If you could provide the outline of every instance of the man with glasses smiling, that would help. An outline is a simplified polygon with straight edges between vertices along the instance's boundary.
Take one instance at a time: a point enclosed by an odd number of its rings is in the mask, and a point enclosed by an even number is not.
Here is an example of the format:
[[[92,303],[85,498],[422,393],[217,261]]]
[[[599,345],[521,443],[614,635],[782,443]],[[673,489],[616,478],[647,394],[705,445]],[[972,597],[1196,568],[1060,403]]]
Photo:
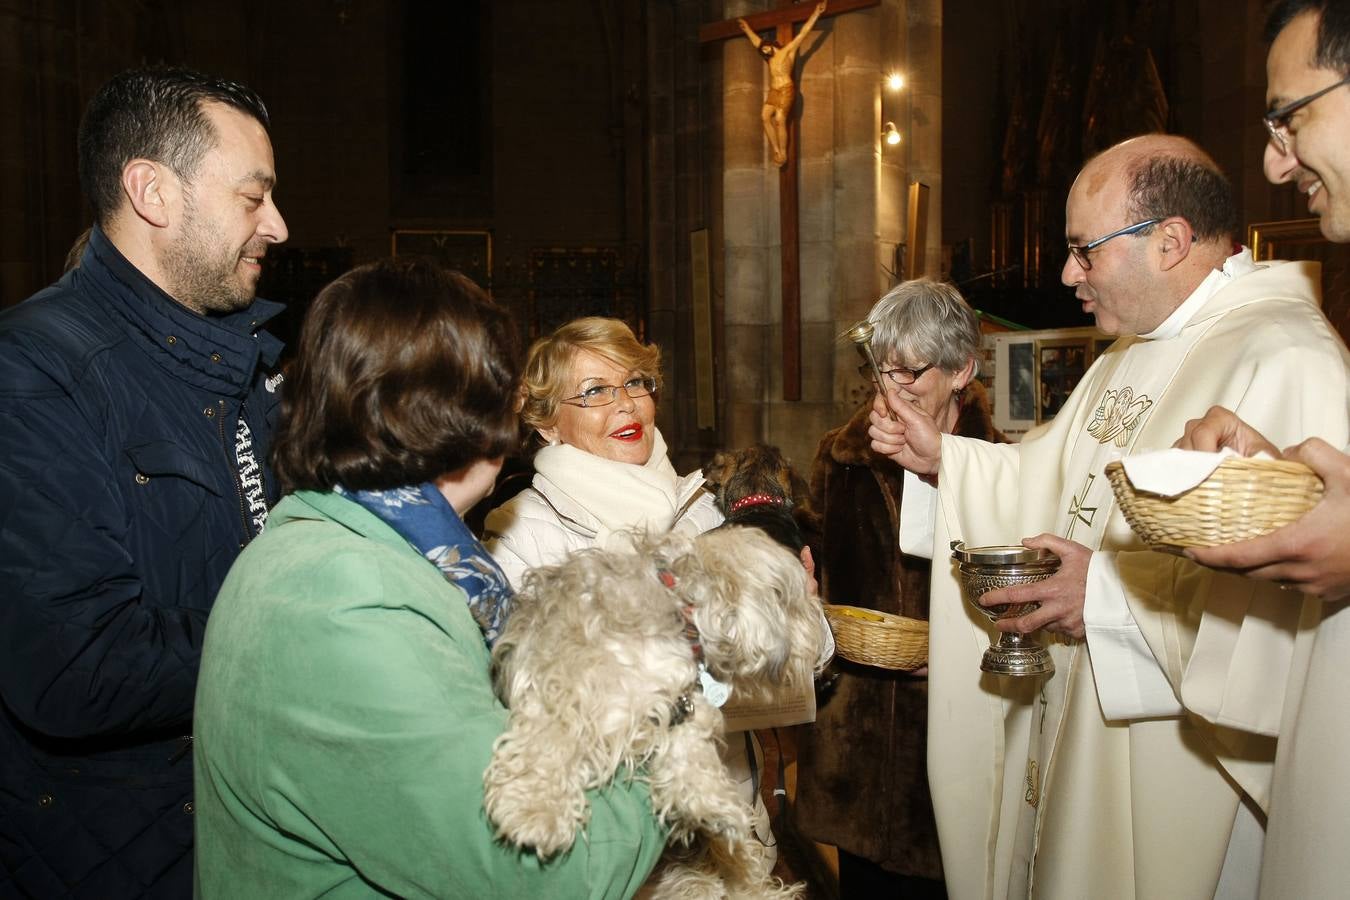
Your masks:
[[[1330,241],[1350,242],[1350,144],[1347,140],[1347,125],[1350,121],[1350,91],[1340,90],[1350,84],[1350,34],[1344,33],[1350,13],[1343,4],[1302,0],[1287,0],[1274,8],[1268,21],[1267,36],[1272,42],[1267,64],[1269,112],[1262,118],[1270,137],[1264,156],[1264,173],[1272,183],[1294,182],[1300,193],[1306,194],[1309,212],[1319,217],[1321,230]]]
[[[958,584],[945,567],[935,567],[931,600],[929,772],[950,895],[959,897],[1022,896],[1110,898],[1252,896],[1257,882],[1274,749],[1298,613],[1279,591],[1146,549],[1117,511],[1102,469],[1116,457],[1169,447],[1186,421],[1217,403],[1231,404],[1284,438],[1312,431],[1349,437],[1345,412],[1350,396],[1342,347],[1317,308],[1315,270],[1308,264],[1259,264],[1233,240],[1237,214],[1230,186],[1210,157],[1183,138],[1150,134],[1110,148],[1083,166],[1065,206],[1068,252],[1061,277],[1103,331],[1121,338],[1089,370],[1053,421],[1029,433],[1020,445],[1000,445],[939,433],[930,418],[903,403],[894,422],[878,404],[872,414],[872,448],[919,475],[938,475],[935,547],[1015,543],[1051,550],[1063,561],[1057,574],[1042,582],[988,593],[985,604],[1037,602],[1040,609],[998,624],[1004,631],[1050,630],[1055,673],[1047,679],[976,679],[986,636],[981,620],[963,608]]]
[[[1350,465],[1343,434],[1310,429],[1294,438],[1306,440],[1286,450],[1283,457],[1307,463],[1325,480],[1325,498],[1301,520],[1262,538],[1189,553],[1198,561],[1303,591],[1302,625],[1281,726],[1261,884],[1263,898],[1341,896],[1350,877],[1350,821],[1343,802],[1350,785],[1350,721],[1344,711],[1350,650]],[[1270,10],[1265,33],[1271,44],[1267,60],[1267,96],[1271,110],[1263,118],[1270,137],[1264,156],[1264,173],[1272,183],[1294,182],[1329,241],[1350,243],[1350,89],[1350,10],[1350,4],[1325,0],[1284,0]],[[1216,406],[1202,419],[1188,423],[1179,446],[1205,451],[1227,446],[1247,455],[1262,450],[1275,455],[1293,440],[1272,435],[1246,413]],[[1321,387],[1311,372],[1303,389],[1314,392]]]

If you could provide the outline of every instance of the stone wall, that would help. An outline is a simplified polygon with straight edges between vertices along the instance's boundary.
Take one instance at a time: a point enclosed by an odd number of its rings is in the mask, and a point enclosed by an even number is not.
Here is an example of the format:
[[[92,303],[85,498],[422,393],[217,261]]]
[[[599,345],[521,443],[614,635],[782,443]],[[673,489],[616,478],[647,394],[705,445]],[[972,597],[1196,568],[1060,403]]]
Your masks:
[[[90,219],[77,185],[74,141],[79,117],[92,92],[112,73],[142,62],[180,62],[244,80],[259,90],[270,106],[280,182],[277,195],[296,248],[349,247],[357,264],[388,253],[393,227],[489,229],[494,237],[494,288],[501,299],[527,317],[531,247],[617,247],[647,314],[648,337],[661,345],[668,365],[658,418],[682,472],[705,461],[716,448],[775,442],[806,469],[822,432],[842,422],[865,395],[853,349],[834,341],[893,281],[898,245],[906,243],[907,186],[916,179],[930,186],[925,269],[937,275],[945,242],[973,235],[979,266],[988,258],[988,218],[1001,144],[999,60],[1007,56],[1005,17],[1018,10],[1041,33],[1053,36],[1074,0],[1045,0],[997,7],[975,0],[884,0],[874,8],[823,18],[799,55],[799,243],[801,267],[802,400],[783,400],[777,179],[759,123],[767,70],[743,37],[699,45],[700,24],[773,8],[777,0],[601,0],[584,4],[529,0],[483,2],[485,34],[444,27],[445,60],[472,45],[488,59],[490,168],[472,198],[404,196],[391,171],[399,113],[402,14],[419,6],[342,0],[182,0],[0,0],[0,100],[8,125],[0,133],[0,306],[15,303],[58,276],[66,250]],[[1179,129],[1211,147],[1236,179],[1247,221],[1306,215],[1293,190],[1267,186],[1260,172],[1264,75],[1260,0],[1221,6],[1214,0],[1167,3],[1157,54],[1179,83],[1170,100]],[[715,427],[698,427],[689,234],[702,228],[710,233]],[[880,79],[893,68],[907,75],[905,91],[888,93]],[[885,121],[895,121],[904,139],[897,148],[880,144]]]

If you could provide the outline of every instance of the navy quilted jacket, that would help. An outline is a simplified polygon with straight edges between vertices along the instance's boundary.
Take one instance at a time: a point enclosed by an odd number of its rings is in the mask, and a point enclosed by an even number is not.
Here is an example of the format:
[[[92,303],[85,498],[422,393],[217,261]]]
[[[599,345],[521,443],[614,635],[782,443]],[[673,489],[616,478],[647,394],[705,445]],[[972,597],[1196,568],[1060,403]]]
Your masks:
[[[181,307],[144,277],[95,229],[79,268],[17,307],[0,313],[0,896],[190,896],[192,823],[191,712],[207,613],[232,561],[256,532],[261,501],[236,432],[241,414],[248,425],[269,504],[277,498],[265,455],[277,410],[275,365],[282,344],[258,327],[282,307],[262,300],[227,318],[206,318]]]

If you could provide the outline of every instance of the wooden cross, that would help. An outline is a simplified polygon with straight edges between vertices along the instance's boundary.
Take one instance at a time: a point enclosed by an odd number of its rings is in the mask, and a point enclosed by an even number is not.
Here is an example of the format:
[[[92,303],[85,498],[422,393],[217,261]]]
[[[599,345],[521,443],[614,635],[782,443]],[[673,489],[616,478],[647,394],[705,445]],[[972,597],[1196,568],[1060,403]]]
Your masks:
[[[779,169],[779,189],[781,244],[782,374],[784,400],[801,400],[801,346],[798,184],[799,105],[794,104],[786,150],[787,160]],[[751,30],[762,32],[770,28],[776,28],[775,41],[784,47],[792,40],[796,24],[809,18],[815,6],[813,1],[778,0],[776,9],[744,17]],[[701,25],[699,33],[700,43],[708,43],[743,36],[736,19]],[[880,5],[880,0],[830,0],[822,18]]]

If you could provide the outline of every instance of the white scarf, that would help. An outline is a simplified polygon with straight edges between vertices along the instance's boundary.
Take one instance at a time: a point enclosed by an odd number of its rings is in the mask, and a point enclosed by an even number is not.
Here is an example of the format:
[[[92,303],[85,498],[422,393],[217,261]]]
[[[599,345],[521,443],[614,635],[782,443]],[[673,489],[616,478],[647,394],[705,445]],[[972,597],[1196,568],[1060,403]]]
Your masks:
[[[648,461],[642,465],[613,461],[566,444],[552,444],[539,449],[534,460],[536,472],[550,482],[562,494],[592,515],[601,527],[597,529],[596,544],[603,547],[612,531],[645,530],[651,533],[664,533],[672,528],[679,510],[679,478],[667,455],[667,447],[658,429],[653,426],[653,448]]]

